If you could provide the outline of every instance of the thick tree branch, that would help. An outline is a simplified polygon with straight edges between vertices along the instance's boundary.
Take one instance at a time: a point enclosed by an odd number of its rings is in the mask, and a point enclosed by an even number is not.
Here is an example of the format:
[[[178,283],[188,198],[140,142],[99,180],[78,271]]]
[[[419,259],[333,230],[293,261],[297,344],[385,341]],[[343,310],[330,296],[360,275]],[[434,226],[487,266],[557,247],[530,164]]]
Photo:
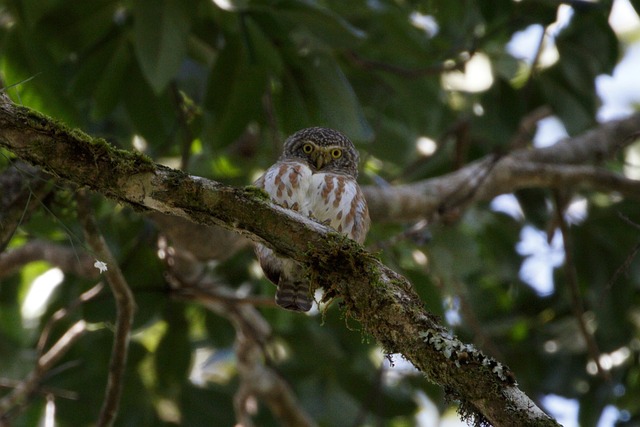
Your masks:
[[[363,188],[374,221],[412,221],[424,218],[431,218],[450,209],[463,208],[472,203],[489,200],[499,194],[510,193],[518,189],[535,187],[573,189],[587,189],[608,192],[616,192],[625,196],[640,199],[640,183],[597,166],[617,153],[627,145],[638,139],[640,128],[640,112],[624,119],[610,122],[579,136],[563,140],[550,147],[534,149],[521,149],[500,157],[481,159],[446,175],[409,184],[381,188],[369,186]]]
[[[306,267],[318,284],[343,299],[346,314],[360,322],[366,332],[372,335],[389,352],[400,352],[433,381],[439,384],[453,397],[460,400],[463,413],[481,420],[485,417],[496,426],[558,425],[545,414],[516,386],[512,373],[504,366],[451,336],[435,317],[424,310],[423,304],[407,280],[385,266],[356,243],[320,224],[269,202],[263,193],[251,188],[237,189],[157,165],[142,155],[114,149],[102,140],[94,140],[81,132],[68,130],[58,123],[0,98],[0,144],[25,160],[42,167],[53,174],[138,208],[180,216],[202,224],[220,226],[240,232],[255,240],[265,242],[280,253],[296,260]]]

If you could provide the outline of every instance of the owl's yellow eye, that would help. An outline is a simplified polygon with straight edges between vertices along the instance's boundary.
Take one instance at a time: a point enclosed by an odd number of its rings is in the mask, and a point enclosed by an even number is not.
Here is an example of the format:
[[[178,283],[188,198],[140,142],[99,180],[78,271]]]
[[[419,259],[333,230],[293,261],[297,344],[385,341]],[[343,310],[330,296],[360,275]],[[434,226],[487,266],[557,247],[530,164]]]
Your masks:
[[[302,149],[305,154],[310,154],[313,150],[313,145],[309,143],[307,143],[303,145]]]
[[[331,150],[331,156],[335,159],[337,159],[341,157],[342,155],[342,150],[337,148],[335,148]]]

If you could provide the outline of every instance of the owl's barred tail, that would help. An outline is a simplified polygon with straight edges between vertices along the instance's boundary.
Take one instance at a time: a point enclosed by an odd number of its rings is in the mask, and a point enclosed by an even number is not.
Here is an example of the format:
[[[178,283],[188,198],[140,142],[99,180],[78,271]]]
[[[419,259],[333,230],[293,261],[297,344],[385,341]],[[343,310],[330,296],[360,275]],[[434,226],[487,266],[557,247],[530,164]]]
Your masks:
[[[286,281],[280,280],[277,289],[275,298],[278,305],[286,309],[294,311],[305,312],[310,311],[313,301],[309,293],[309,284],[305,281]]]

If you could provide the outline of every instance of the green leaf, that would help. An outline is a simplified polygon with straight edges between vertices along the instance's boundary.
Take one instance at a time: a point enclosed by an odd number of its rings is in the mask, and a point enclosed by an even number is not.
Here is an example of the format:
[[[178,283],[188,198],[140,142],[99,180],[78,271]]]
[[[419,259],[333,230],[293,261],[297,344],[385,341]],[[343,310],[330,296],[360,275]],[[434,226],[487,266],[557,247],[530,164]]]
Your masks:
[[[226,426],[235,424],[234,410],[232,402],[231,392],[220,386],[211,386],[207,389],[196,388],[189,383],[185,383],[183,387],[183,391],[180,402],[181,410],[183,416],[182,425],[193,427],[208,427],[214,425]]]
[[[517,190],[514,194],[517,199],[527,221],[540,229],[544,229],[549,220],[550,214],[549,210],[547,207],[548,194],[542,189],[530,188],[532,189],[523,189]]]
[[[304,85],[313,97],[311,105],[318,120],[326,126],[335,128],[360,141],[370,141],[373,137],[373,131],[365,117],[364,112],[354,91],[339,65],[332,57],[322,55],[311,58],[304,58],[299,65],[303,74]]]
[[[313,124],[311,120],[305,100],[299,84],[291,74],[287,73],[283,77],[278,91],[274,95],[274,104],[278,113],[277,115],[281,120],[280,124],[285,134],[289,135],[302,128],[310,126]]]
[[[68,425],[82,426],[94,421],[98,413],[103,399],[109,363],[113,337],[113,333],[105,329],[101,329],[87,334],[70,348],[70,350],[63,358],[59,365],[67,364],[67,368],[60,371],[57,375],[53,375],[48,381],[48,385],[67,390],[72,390],[82,397],[81,401],[65,399],[56,400],[56,415]],[[91,357],[85,356],[91,353]]]
[[[159,387],[166,396],[173,396],[188,376],[191,357],[191,349],[189,339],[188,326],[184,313],[184,307],[179,304],[169,304],[167,308],[165,316],[167,322],[168,328],[159,343],[154,355],[155,368]]]
[[[66,77],[62,69],[49,50],[42,47],[43,41],[41,37],[27,30],[23,27],[18,27],[2,40],[2,55],[0,55],[0,70],[3,75],[3,81],[8,85],[16,85],[8,92],[16,102],[53,116],[72,124],[78,123],[78,116],[75,104],[70,100],[65,87]]]
[[[485,112],[483,115],[473,118],[477,125],[472,127],[483,142],[485,148],[491,148],[506,147],[510,142],[517,130],[519,123],[519,118],[526,113],[526,108],[522,95],[503,79],[497,79],[490,89],[481,96],[481,103]]]
[[[45,404],[46,402],[44,397],[35,397],[31,403],[25,407],[24,413],[21,413],[12,425],[12,426],[17,427],[30,427],[40,425],[40,421],[45,418]]]
[[[215,146],[225,146],[240,136],[250,121],[258,117],[262,109],[262,96],[267,88],[268,74],[266,66],[252,61],[246,45],[241,43],[239,38],[230,38],[221,52],[210,74],[205,101],[205,107],[210,115],[205,124],[205,135]]]
[[[229,320],[210,311],[205,311],[205,325],[209,339],[214,346],[218,348],[227,348],[233,345],[235,338],[235,329]]]
[[[351,425],[363,425],[361,424],[352,422],[361,415],[362,409],[361,405],[349,394],[342,389],[334,377],[326,376],[319,376],[311,378],[305,378],[304,381],[298,381],[297,394],[302,402],[309,408],[308,411],[312,418],[318,422],[320,426],[328,426],[345,427]]]
[[[595,78],[602,73],[611,73],[618,59],[618,41],[608,22],[608,12],[600,7],[577,10],[569,26],[558,36],[556,41],[560,57],[560,61],[540,76],[540,82],[544,97],[563,121],[570,135],[574,135],[585,130],[595,123],[595,116],[599,101],[595,89]]]
[[[142,74],[137,63],[132,62],[127,71],[127,78],[124,83],[123,88],[125,106],[130,120],[133,124],[137,133],[141,134],[146,140],[151,142],[150,148],[157,149],[170,142],[169,135],[175,127],[176,118],[172,102],[167,93],[156,94]]]
[[[69,51],[81,53],[91,49],[113,32],[115,23],[114,16],[119,5],[111,0],[96,0],[88,2],[83,0],[67,0],[57,4],[43,16],[37,26],[37,31],[43,34],[50,34],[55,35],[48,42],[63,60]]]
[[[559,35],[556,40],[557,47],[561,57],[561,63],[570,58],[576,62],[580,61],[580,67],[575,67],[570,70],[571,77],[582,68],[582,73],[587,73],[592,79],[600,74],[612,72],[619,58],[619,42],[608,21],[608,13],[597,10],[583,12],[577,11],[575,16],[571,21],[570,26]],[[584,82],[576,82],[573,84],[586,88],[590,87]]]
[[[283,60],[276,45],[269,38],[263,29],[255,20],[250,17],[243,17],[240,22],[245,33],[245,43],[249,56],[250,62],[258,64],[268,70],[270,76],[279,76],[283,70]]]
[[[505,28],[505,22],[508,23],[508,30],[514,31],[532,24],[539,24],[546,26],[555,21],[557,16],[557,4],[552,3],[534,2],[516,2],[508,0],[501,0],[490,2],[477,2],[478,6],[483,16],[487,22],[488,32],[495,29]]]
[[[597,384],[594,380],[588,388],[588,392],[581,396],[579,400],[580,401],[578,421],[580,425],[584,426],[591,425],[597,425],[605,406],[608,402],[603,397],[607,396],[611,393],[609,387]]]
[[[134,43],[136,56],[145,77],[157,94],[161,93],[166,87],[169,82],[177,73],[186,54],[190,23],[188,11],[184,8],[186,3],[180,0],[136,0],[134,4],[133,12],[134,18]]]
[[[92,97],[95,102],[97,117],[104,117],[113,110],[122,99],[122,82],[129,78],[127,72],[131,63],[132,55],[130,44],[124,36],[106,43],[82,61],[81,67],[77,74],[73,87],[77,96],[86,97]]]
[[[427,255],[432,262],[433,273],[446,281],[455,281],[475,273],[481,268],[482,262],[479,256],[479,248],[477,243],[471,237],[464,227],[460,226],[455,228],[447,227],[439,227],[433,229],[433,242],[435,243]]]
[[[564,74],[560,68],[559,64],[556,65],[540,75],[539,81],[543,96],[563,122],[569,134],[574,135],[585,130],[595,123],[595,116],[598,99],[597,96],[593,90],[585,91],[581,93],[577,92],[571,81],[571,77]]]
[[[413,396],[400,386],[389,386],[381,384],[380,379],[376,377],[375,369],[368,368],[368,372],[361,372],[352,365],[343,363],[338,376],[340,386],[370,412],[380,417],[389,418],[405,415],[409,415],[415,412],[416,406]]]
[[[415,287],[416,291],[424,302],[426,309],[437,316],[444,317],[445,314],[441,300],[442,298],[442,291],[434,281],[431,275],[426,274],[424,271],[419,271],[415,269],[403,271],[405,275]]]
[[[121,84],[122,80],[127,78],[126,72],[131,62],[132,57],[130,47],[125,41],[121,41],[118,45],[106,67],[95,91],[95,97],[98,115],[105,116],[113,110],[121,99]]]
[[[286,0],[279,2],[278,7],[274,12],[278,19],[286,20],[287,27],[297,27],[296,38],[300,42],[311,37],[324,43],[344,49],[354,47],[364,39],[365,33],[351,24],[345,19],[328,8],[320,6],[314,3],[308,2]]]

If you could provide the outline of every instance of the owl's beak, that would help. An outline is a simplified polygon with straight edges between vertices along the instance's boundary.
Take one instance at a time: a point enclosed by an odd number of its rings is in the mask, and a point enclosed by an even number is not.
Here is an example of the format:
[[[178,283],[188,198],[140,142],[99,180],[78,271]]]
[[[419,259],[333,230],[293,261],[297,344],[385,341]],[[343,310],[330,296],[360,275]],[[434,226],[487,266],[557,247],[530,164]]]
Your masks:
[[[328,164],[331,159],[331,153],[322,149],[316,149],[314,152],[312,157],[315,164],[317,170],[320,170],[324,165]]]

